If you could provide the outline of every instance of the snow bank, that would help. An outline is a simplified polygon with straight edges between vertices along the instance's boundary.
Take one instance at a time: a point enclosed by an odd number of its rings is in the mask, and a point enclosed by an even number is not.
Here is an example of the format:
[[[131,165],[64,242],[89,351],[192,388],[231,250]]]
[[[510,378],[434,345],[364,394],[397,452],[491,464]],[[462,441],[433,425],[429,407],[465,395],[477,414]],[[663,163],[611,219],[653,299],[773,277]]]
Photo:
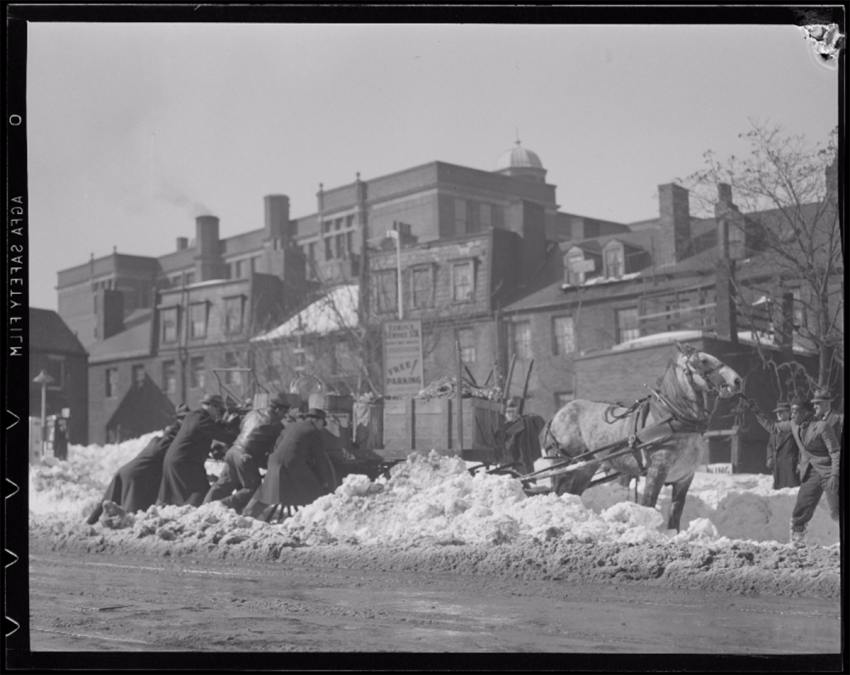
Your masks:
[[[163,540],[198,539],[205,541],[212,525],[214,545],[227,540],[227,528],[252,531],[244,538],[277,538],[304,546],[344,541],[364,545],[405,544],[421,540],[462,544],[501,544],[528,537],[541,541],[557,539],[569,542],[650,543],[709,541],[787,542],[790,516],[797,489],[772,490],[769,475],[722,475],[697,473],[687,498],[679,535],[665,530],[671,488],[664,489],[654,510],[633,503],[634,493],[613,482],[588,490],[582,497],[547,495],[526,497],[519,482],[511,477],[468,472],[466,462],[433,452],[427,457],[417,454],[393,468],[390,478],[372,482],[363,475],[348,476],[334,494],[322,497],[279,525],[272,526],[243,518],[217,504],[197,508],[157,507],[116,522],[125,524],[110,534],[131,528],[137,540],[152,534]],[[132,458],[150,441],[154,433],[116,445],[70,446],[69,460],[31,467],[29,483],[30,517],[32,527],[71,532],[80,525],[97,503],[117,469]],[[809,527],[808,543],[829,547],[838,542],[838,524],[831,521],[824,499]],[[210,473],[217,473],[214,462],[208,463]]]

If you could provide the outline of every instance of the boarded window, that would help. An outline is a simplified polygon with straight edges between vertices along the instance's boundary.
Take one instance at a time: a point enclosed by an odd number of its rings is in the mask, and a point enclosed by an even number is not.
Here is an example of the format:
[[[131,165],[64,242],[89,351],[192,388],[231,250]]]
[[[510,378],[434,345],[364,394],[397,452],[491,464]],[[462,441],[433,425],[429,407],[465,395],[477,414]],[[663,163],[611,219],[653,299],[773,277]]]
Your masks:
[[[379,313],[388,313],[396,310],[398,301],[397,274],[396,270],[383,270],[374,273],[376,298],[376,308]]]
[[[428,308],[434,306],[434,296],[433,267],[430,265],[413,268],[411,276],[412,280],[412,303],[414,308]]]

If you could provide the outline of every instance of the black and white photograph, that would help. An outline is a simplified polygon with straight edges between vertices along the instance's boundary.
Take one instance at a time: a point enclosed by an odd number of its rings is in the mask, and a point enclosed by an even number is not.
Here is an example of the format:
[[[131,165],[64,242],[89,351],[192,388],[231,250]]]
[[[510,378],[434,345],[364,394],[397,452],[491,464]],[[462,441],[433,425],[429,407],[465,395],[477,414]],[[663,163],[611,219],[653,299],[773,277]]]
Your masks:
[[[839,672],[847,666],[842,608],[844,381],[845,6],[741,7],[715,12],[682,7],[341,7],[7,4],[7,186],[5,347],[5,669],[14,670],[555,670],[567,672]]]

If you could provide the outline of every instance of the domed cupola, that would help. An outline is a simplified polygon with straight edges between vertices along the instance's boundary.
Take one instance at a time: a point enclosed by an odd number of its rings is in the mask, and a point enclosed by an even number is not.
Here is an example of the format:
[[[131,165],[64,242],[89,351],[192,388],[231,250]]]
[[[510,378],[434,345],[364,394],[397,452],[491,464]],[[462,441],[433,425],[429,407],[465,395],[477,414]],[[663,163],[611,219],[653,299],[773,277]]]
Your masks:
[[[516,146],[502,154],[498,160],[494,172],[500,174],[537,182],[545,182],[546,171],[536,153],[521,146],[521,140],[516,140]]]

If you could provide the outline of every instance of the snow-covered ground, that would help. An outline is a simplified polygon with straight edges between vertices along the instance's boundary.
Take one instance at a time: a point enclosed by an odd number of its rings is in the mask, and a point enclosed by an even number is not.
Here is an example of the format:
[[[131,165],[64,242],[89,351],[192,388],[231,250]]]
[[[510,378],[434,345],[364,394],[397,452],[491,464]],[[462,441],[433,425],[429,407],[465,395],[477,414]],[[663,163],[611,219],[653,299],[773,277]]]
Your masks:
[[[636,505],[629,491],[615,483],[597,486],[580,497],[547,495],[526,497],[519,482],[508,476],[470,475],[464,461],[437,455],[415,455],[393,469],[391,478],[371,482],[364,476],[349,476],[335,493],[321,498],[278,526],[239,516],[218,504],[193,507],[151,507],[147,512],[128,516],[110,511],[99,525],[92,527],[82,524],[119,467],[134,457],[154,434],[115,445],[70,446],[68,461],[31,466],[29,480],[30,525],[34,533],[52,532],[65,537],[107,536],[116,542],[127,539],[136,549],[145,542],[192,542],[210,550],[250,540],[255,546],[280,541],[310,546],[339,542],[358,545],[416,545],[417,541],[459,544],[499,544],[524,539],[611,543],[675,544],[698,541],[723,546],[737,541],[786,543],[797,489],[772,490],[770,476],[697,473],[688,495],[679,534],[665,530],[671,488],[663,489],[656,510]],[[838,543],[838,525],[831,520],[823,499],[809,528],[808,544],[832,546]],[[214,463],[208,464],[211,473],[218,473]]]

